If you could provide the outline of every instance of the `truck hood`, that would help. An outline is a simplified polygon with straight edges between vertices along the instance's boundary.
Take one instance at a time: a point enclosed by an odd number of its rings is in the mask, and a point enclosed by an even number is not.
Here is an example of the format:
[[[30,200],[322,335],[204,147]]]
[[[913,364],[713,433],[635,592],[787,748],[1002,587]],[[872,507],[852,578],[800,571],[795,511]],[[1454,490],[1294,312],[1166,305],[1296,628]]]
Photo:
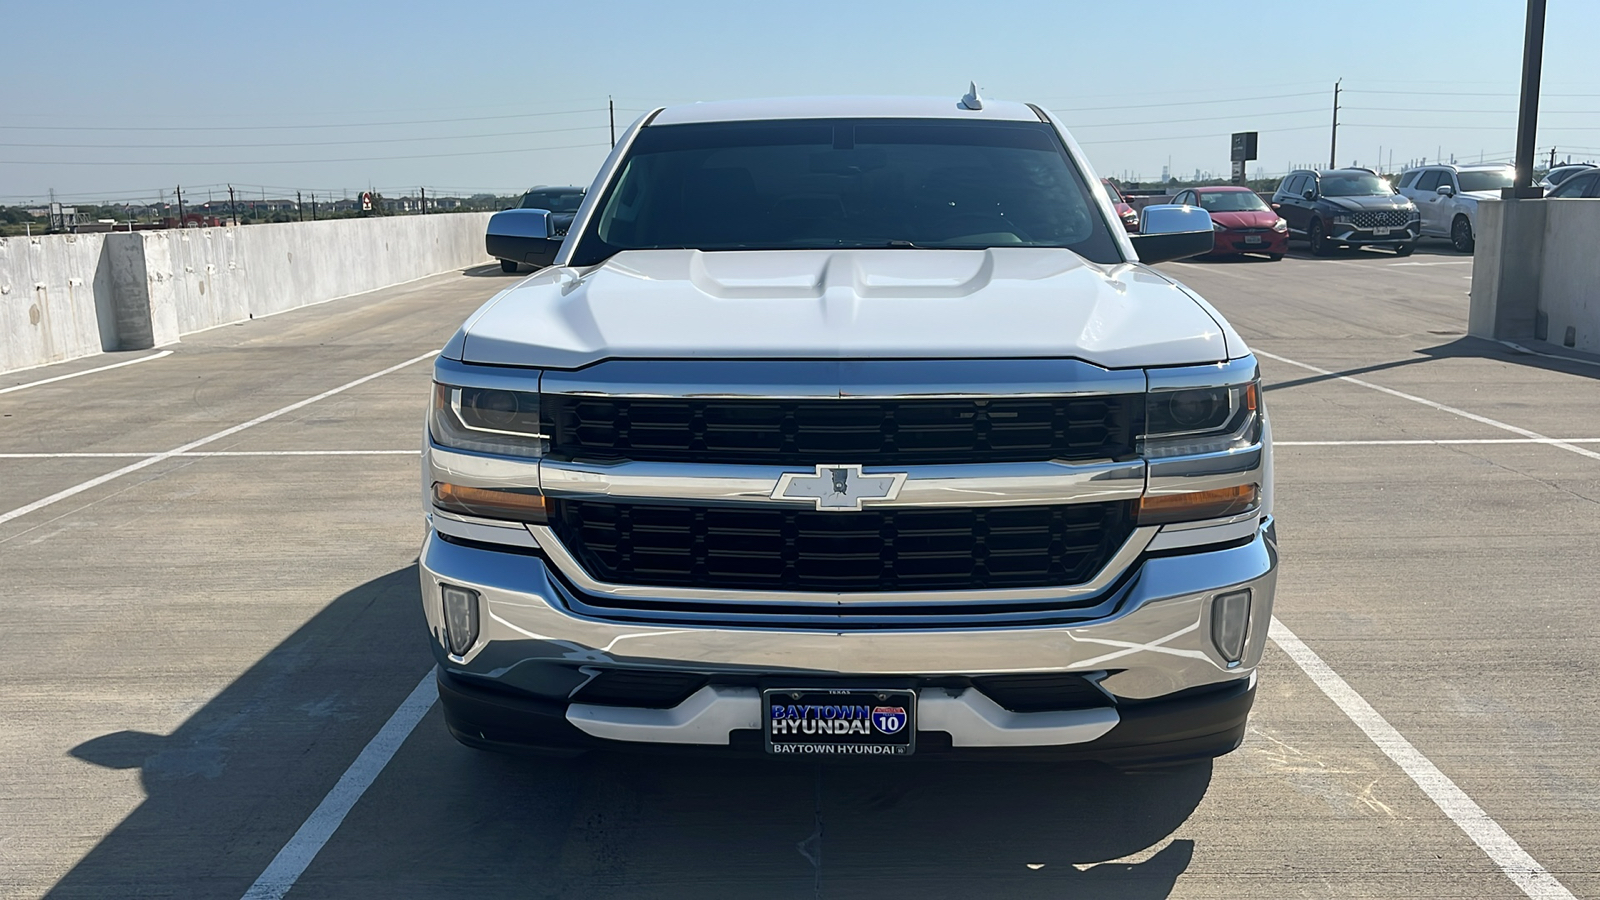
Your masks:
[[[703,252],[694,250],[655,250],[622,252],[591,270],[552,267],[494,297],[470,319],[444,353],[468,363],[566,369],[614,358],[968,358],[1071,357],[1109,368],[1210,363],[1245,354],[1242,340],[1180,286],[1139,265],[1095,265],[1064,249],[998,248],[987,250],[818,250]]]

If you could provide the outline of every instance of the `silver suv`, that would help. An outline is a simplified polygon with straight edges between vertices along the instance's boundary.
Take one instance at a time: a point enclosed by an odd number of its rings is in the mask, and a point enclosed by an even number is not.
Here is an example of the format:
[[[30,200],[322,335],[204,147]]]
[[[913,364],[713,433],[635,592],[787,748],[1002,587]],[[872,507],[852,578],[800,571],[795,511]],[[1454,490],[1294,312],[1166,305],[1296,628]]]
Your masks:
[[[421,470],[428,532],[420,557],[422,593],[446,723],[464,744],[493,749],[677,748],[792,756],[1004,753],[1109,759],[1124,766],[1226,753],[1242,740],[1271,613],[1276,573],[1270,432],[1254,356],[1217,312],[1187,288],[1144,263],[1209,251],[1211,224],[1204,210],[1151,206],[1137,235],[1126,234],[1099,182],[1060,123],[1034,105],[986,101],[973,92],[961,100],[869,98],[709,103],[653,111],[629,128],[597,176],[552,267],[499,294],[471,316],[438,357]]]
[[[1448,238],[1458,252],[1469,253],[1474,249],[1477,230],[1476,217],[1479,200],[1498,199],[1502,188],[1515,184],[1515,168],[1508,165],[1433,165],[1409,169],[1402,173],[1398,186],[1399,192],[1414,202],[1420,214],[1422,235],[1426,237]]]

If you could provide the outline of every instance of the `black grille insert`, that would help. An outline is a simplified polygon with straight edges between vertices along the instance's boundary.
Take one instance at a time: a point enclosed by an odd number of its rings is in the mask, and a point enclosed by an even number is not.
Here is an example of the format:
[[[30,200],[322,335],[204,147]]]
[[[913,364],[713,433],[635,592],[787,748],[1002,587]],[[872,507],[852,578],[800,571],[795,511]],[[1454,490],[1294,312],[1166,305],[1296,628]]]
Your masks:
[[[973,680],[976,687],[1002,707],[1015,712],[1036,712],[1095,708],[1113,705],[1111,698],[1093,683],[1081,675],[1070,673],[1029,673],[1025,674],[978,677]]]
[[[768,508],[662,506],[551,499],[551,525],[563,543],[593,577],[609,583],[703,588],[840,592],[931,590],[959,591],[1076,585],[1091,579],[1125,541],[1134,526],[1130,502],[1025,507],[982,507],[962,509],[903,508],[840,513]]]
[[[579,689],[572,698],[573,702],[589,704],[662,709],[675,707],[705,684],[707,680],[705,676],[694,673],[654,670],[629,670],[619,669],[602,671]]]
[[[892,400],[631,399],[550,394],[543,397],[542,407],[553,458],[782,465],[838,462],[895,465],[1121,458],[1132,455],[1136,416],[1141,414],[1143,395],[1027,398]]]

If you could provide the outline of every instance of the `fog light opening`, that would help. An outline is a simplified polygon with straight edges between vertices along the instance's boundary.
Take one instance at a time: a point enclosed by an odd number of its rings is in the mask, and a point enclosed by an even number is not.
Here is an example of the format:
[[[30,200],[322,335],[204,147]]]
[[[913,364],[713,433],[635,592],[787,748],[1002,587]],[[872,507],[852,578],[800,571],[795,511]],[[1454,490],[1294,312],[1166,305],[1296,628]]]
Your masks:
[[[1212,601],[1211,614],[1211,631],[1213,643],[1221,656],[1230,666],[1237,665],[1242,658],[1247,636],[1252,595],[1249,589],[1216,596]]]
[[[441,585],[441,591],[446,643],[451,655],[464,656],[476,642],[479,630],[479,595],[475,591],[449,585]]]

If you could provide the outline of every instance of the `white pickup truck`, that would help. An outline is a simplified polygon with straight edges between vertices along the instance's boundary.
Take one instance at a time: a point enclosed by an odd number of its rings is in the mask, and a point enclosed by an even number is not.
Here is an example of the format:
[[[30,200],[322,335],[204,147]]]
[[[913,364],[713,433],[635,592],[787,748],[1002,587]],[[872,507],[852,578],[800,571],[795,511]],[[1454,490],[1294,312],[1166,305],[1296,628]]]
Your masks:
[[[422,464],[428,532],[421,554],[421,586],[447,724],[472,747],[574,752],[600,747],[805,756],[1012,755],[1101,759],[1131,767],[1227,753],[1242,740],[1271,611],[1276,573],[1270,433],[1255,360],[1237,333],[1202,298],[1147,264],[1209,251],[1212,227],[1202,209],[1152,206],[1129,236],[1066,128],[1036,105],[985,100],[974,91],[960,99],[854,98],[705,103],[655,110],[629,127],[599,172],[551,266],[497,295],[470,317],[439,355]]]

